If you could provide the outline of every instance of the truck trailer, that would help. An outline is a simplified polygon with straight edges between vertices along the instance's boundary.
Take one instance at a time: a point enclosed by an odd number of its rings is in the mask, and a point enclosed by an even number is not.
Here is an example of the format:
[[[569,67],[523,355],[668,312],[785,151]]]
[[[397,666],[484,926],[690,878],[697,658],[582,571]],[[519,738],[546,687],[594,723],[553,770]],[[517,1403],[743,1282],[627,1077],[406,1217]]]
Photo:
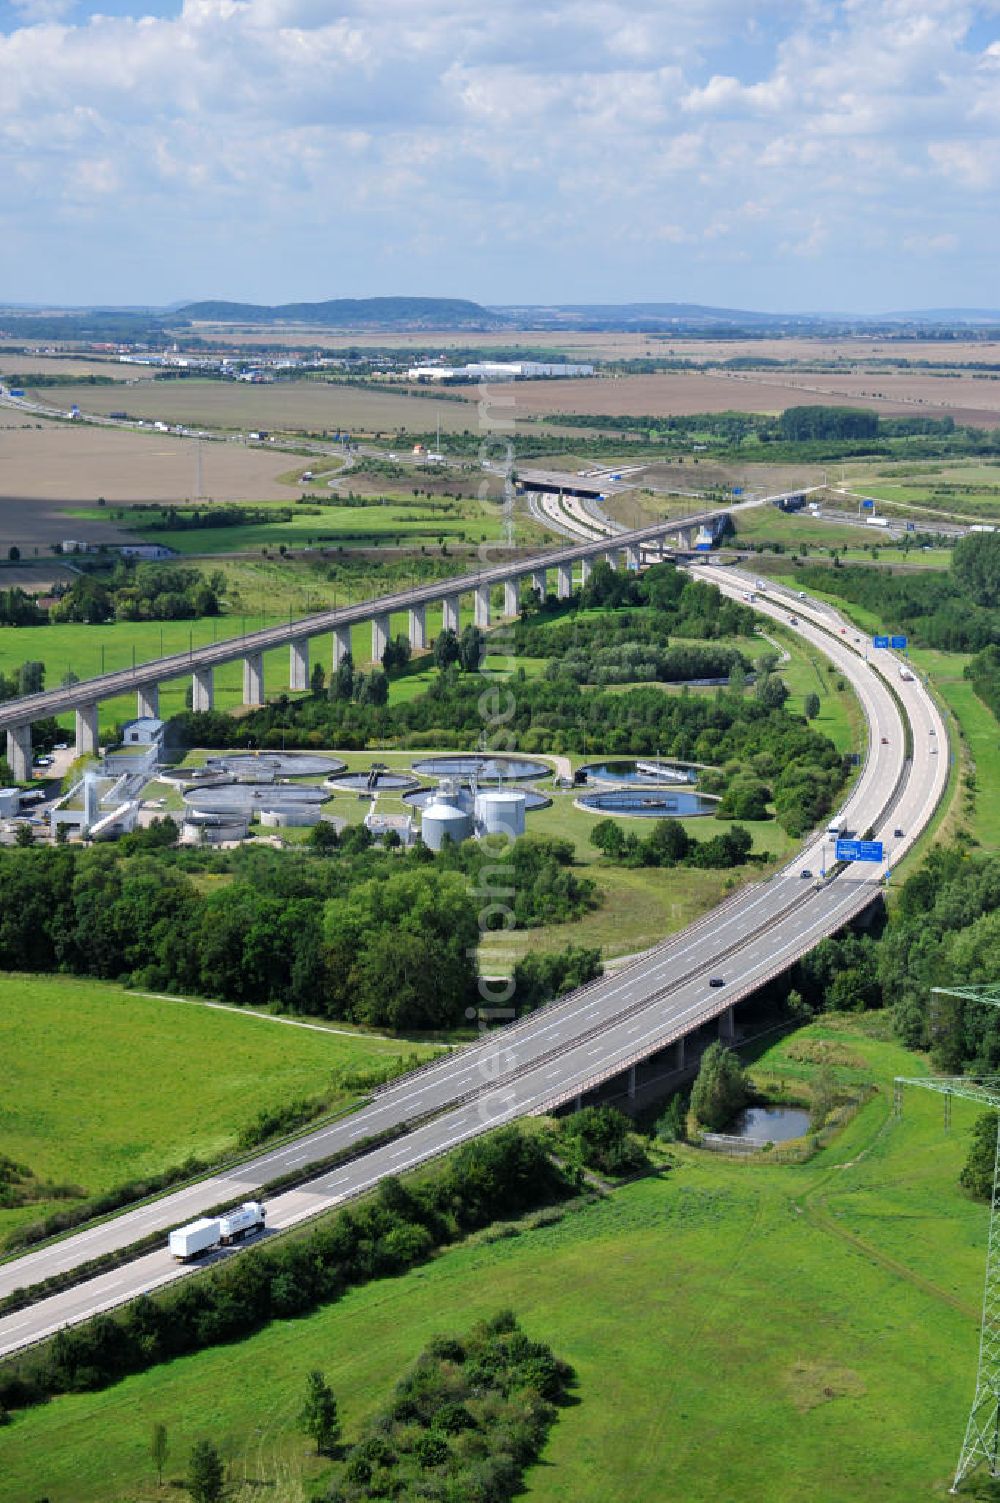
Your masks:
[[[227,1246],[241,1240],[250,1233],[264,1227],[266,1215],[264,1206],[260,1202],[250,1201],[221,1217],[201,1219],[169,1232],[168,1249],[171,1255],[181,1261],[187,1261],[222,1246]]]

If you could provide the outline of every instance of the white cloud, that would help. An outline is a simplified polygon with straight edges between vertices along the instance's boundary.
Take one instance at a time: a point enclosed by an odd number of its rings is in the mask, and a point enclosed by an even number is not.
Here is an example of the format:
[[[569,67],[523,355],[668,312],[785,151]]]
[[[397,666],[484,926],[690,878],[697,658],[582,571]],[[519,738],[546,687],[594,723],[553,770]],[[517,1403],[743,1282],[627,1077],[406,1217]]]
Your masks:
[[[1000,9],[957,0],[762,0],[750,18],[739,0],[635,0],[510,0],[503,6],[466,0],[282,0],[187,0],[167,17],[77,16],[67,0],[20,0],[0,38],[0,148],[6,172],[0,202],[0,244],[19,247],[9,264],[0,249],[0,296],[166,300],[203,276],[215,288],[260,298],[388,290],[383,278],[495,300],[566,297],[601,283],[603,297],[668,294],[701,300],[828,303],[871,302],[881,273],[860,250],[892,240],[918,269],[929,255],[996,241],[996,209],[988,193],[1000,173]],[[88,221],[74,264],[79,286],[35,286],[64,243],[66,220]],[[737,245],[743,267],[740,294],[727,282]],[[901,276],[898,259],[883,281],[895,304]],[[127,273],[147,280],[127,286],[116,268],[119,245]],[[955,214],[964,219],[957,245],[948,243]],[[932,223],[930,182],[942,223]]]

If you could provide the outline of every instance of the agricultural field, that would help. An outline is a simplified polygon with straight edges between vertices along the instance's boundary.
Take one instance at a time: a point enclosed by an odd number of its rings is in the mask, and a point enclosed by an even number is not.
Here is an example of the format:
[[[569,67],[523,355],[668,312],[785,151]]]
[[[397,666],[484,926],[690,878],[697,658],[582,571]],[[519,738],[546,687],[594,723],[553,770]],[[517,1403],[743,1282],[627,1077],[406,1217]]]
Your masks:
[[[77,536],[88,541],[124,541],[118,529],[109,523],[92,524],[86,532],[66,525],[65,511],[75,506],[92,506],[103,496],[109,503],[150,502],[180,503],[198,494],[196,441],[152,432],[55,422],[0,430],[0,544],[5,558],[8,545],[38,546]],[[288,454],[233,443],[205,442],[200,444],[202,496],[215,501],[294,500],[300,490],[276,478],[289,469]]]
[[[236,431],[251,430],[396,434],[433,431],[439,421],[443,433],[473,431],[478,428],[478,394],[474,388],[449,389],[443,394],[411,394],[405,389],[351,385],[316,378],[260,384],[190,378],[182,380],[150,382],[125,390],[86,386],[59,388],[55,394],[49,387],[28,393],[34,399],[67,407],[77,403],[83,414],[105,415],[123,409],[132,418]]]
[[[757,1077],[808,1083],[823,1052],[832,1051],[839,1080],[877,1082],[878,1091],[832,1142],[805,1165],[731,1161],[689,1147],[671,1147],[657,1172],[544,1225],[502,1238],[483,1233],[409,1273],[358,1289],[307,1318],[277,1322],[245,1342],[179,1360],[95,1394],[70,1395],[16,1416],[3,1435],[0,1499],[12,1503],[44,1494],[54,1503],[147,1503],[158,1495],[148,1453],[151,1425],[164,1423],[170,1443],[167,1478],[182,1476],[191,1444],[206,1433],[220,1446],[234,1480],[272,1488],[278,1479],[302,1477],[310,1492],[321,1489],[324,1465],[295,1426],[308,1370],[320,1367],[336,1393],[348,1443],[434,1333],[460,1329],[509,1305],[532,1336],[550,1343],[576,1370],[575,1403],[561,1411],[539,1464],[528,1473],[526,1496],[534,1503],[630,1503],[634,1499],[684,1498],[686,1503],[765,1497],[769,1503],[905,1503],[946,1498],[973,1390],[988,1213],[957,1186],[976,1109],[956,1101],[951,1132],[943,1131],[940,1100],[911,1088],[900,1119],[892,1115],[892,1078],[924,1074],[927,1062],[888,1041],[881,1017],[825,1017],[766,1049],[752,1066]]]
[[[336,1073],[409,1056],[412,1046],[340,1029],[301,1027],[195,1003],[134,993],[109,983],[58,976],[11,975],[4,974],[0,1026],[0,1056],[4,1061],[4,1089],[0,1112],[1,1150],[45,1183],[76,1186],[87,1198],[132,1180],[174,1167],[192,1156],[215,1161],[235,1148],[237,1136],[264,1109],[274,1109],[297,1099],[329,1096],[332,1108],[349,1106],[353,1098],[335,1086]],[[0,1211],[0,1247],[16,1226],[73,1205],[77,1195]]]

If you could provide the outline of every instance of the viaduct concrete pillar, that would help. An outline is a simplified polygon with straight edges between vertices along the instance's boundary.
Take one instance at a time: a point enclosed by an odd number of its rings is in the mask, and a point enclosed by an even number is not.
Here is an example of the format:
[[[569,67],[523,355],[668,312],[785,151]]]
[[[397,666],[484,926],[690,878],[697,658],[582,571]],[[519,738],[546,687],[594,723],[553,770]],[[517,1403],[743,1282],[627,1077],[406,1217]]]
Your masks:
[[[427,645],[426,616],[426,606],[421,603],[410,608],[408,617],[409,639],[411,650],[425,650]]]
[[[371,623],[372,635],[372,662],[380,664],[389,641],[390,629],[390,618],[388,614],[382,614],[373,618]]]
[[[289,686],[291,690],[306,690],[309,686],[309,643],[307,638],[289,643]]]
[[[504,615],[508,617],[518,616],[520,608],[520,588],[521,582],[520,577],[514,576],[504,581]]]
[[[592,556],[581,559],[581,586],[586,585],[589,580],[592,573],[594,560]]]
[[[194,670],[192,677],[192,709],[197,712],[203,712],[212,710],[214,706],[214,672],[212,667]]]
[[[345,658],[352,653],[351,634],[351,627],[345,626],[334,627],[333,636],[332,663],[334,672]]]
[[[642,562],[641,557],[641,549],[635,545],[630,545],[627,550],[627,567],[633,571],[638,571],[641,567]]]
[[[460,627],[460,597],[456,595],[449,595],[442,598],[442,629],[459,633]]]
[[[545,600],[547,589],[547,571],[544,569],[532,570],[531,577],[531,585],[532,589],[537,590],[541,600]]]
[[[675,1050],[675,1069],[680,1070],[684,1069],[686,1065],[686,1041],[683,1037],[676,1041]]]
[[[476,626],[486,629],[490,624],[491,589],[489,585],[476,586],[474,600],[474,618]]]
[[[159,718],[159,684],[150,684],[137,689],[137,718]]]
[[[605,549],[604,559],[611,568],[616,570],[620,568],[621,564],[621,551],[616,548]]]
[[[32,762],[31,725],[23,725],[8,730],[6,740],[6,756],[14,779],[18,782],[25,782],[30,779]]]
[[[573,589],[573,572],[571,564],[560,564],[557,568],[557,596],[561,601],[571,597]]]
[[[94,703],[76,709],[76,729],[75,754],[78,758],[83,755],[95,755],[98,751],[98,705]]]
[[[248,705],[261,705],[265,704],[264,691],[264,666],[262,653],[254,653],[246,656],[243,660],[243,704]]]
[[[719,1036],[721,1040],[730,1041],[734,1040],[736,1035],[735,1024],[735,1006],[730,1006],[719,1017]]]
[[[627,1092],[629,1100],[634,1100],[636,1095],[636,1065],[631,1065],[628,1070],[627,1081]]]

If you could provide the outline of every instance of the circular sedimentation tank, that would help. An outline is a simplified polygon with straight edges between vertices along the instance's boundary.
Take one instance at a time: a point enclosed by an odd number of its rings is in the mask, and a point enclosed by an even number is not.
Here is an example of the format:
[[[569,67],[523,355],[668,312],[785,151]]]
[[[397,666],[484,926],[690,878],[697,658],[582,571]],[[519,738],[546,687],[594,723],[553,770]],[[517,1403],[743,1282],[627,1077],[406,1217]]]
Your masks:
[[[577,806],[588,812],[629,817],[651,817],[655,818],[700,816],[715,814],[719,800],[689,790],[648,787],[619,788],[582,795],[576,800]]]
[[[269,781],[279,777],[316,776],[332,776],[346,769],[346,764],[338,758],[310,753],[282,752],[267,752],[258,753],[234,753],[208,759],[206,769],[227,773],[236,778]]]
[[[370,768],[365,770],[335,774],[326,779],[326,786],[333,790],[339,790],[353,792],[399,792],[412,789],[418,786],[420,779],[409,773]]]
[[[442,790],[435,788],[421,788],[402,795],[403,802],[414,808],[423,809],[442,799]],[[523,797],[527,812],[547,807],[553,802],[550,796],[533,789],[518,790]],[[468,801],[471,796],[465,791],[465,797]],[[479,790],[481,795],[485,790]]]
[[[586,774],[588,781],[633,785],[668,784],[674,786],[683,786],[696,781],[697,770],[657,760],[631,759],[611,759],[603,762],[586,764],[579,769]]]
[[[263,810],[321,805],[329,796],[327,790],[311,785],[286,785],[239,783],[231,783],[191,790],[184,794],[184,802],[190,808],[204,812],[258,814]]]
[[[415,773],[428,777],[453,778],[468,781],[474,778],[481,782],[504,780],[513,781],[542,778],[551,775],[553,769],[546,763],[528,758],[469,753],[426,757],[414,762],[412,766]]]

